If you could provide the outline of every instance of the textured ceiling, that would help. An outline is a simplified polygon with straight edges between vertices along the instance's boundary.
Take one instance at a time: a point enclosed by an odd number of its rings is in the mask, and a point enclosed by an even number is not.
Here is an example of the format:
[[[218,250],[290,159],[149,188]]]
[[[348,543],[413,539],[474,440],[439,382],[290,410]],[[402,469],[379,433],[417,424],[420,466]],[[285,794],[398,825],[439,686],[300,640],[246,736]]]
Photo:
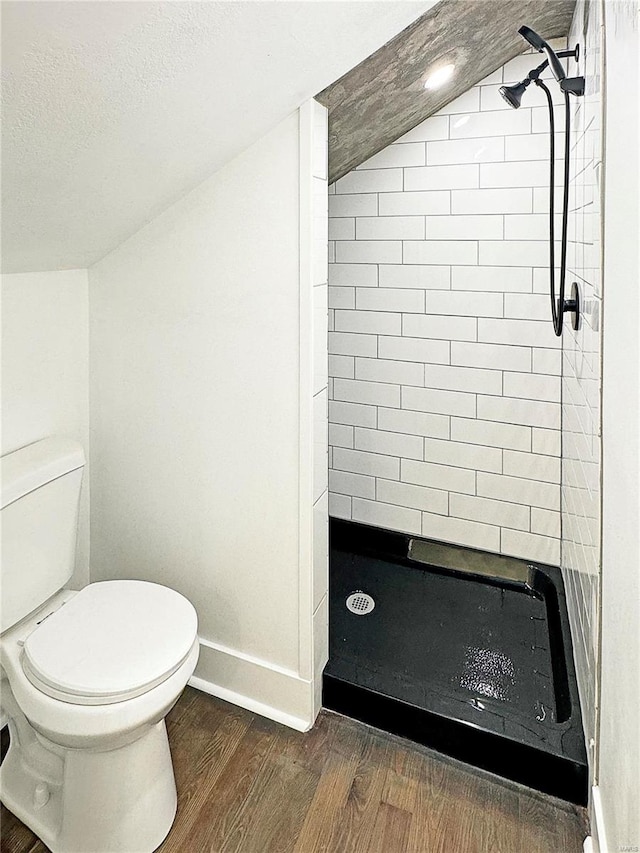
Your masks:
[[[397,139],[528,47],[516,30],[523,24],[530,26],[546,39],[568,35],[576,0],[442,0],[378,51],[316,96],[329,109],[329,173],[331,181],[335,181]],[[453,62],[456,66],[454,78],[441,89],[426,91],[423,84],[432,68]]]
[[[10,2],[2,2],[3,124],[3,269],[8,272],[87,267],[139,229],[142,225],[241,151],[314,94],[361,61],[433,5],[436,0],[388,0],[349,2],[95,2]]]

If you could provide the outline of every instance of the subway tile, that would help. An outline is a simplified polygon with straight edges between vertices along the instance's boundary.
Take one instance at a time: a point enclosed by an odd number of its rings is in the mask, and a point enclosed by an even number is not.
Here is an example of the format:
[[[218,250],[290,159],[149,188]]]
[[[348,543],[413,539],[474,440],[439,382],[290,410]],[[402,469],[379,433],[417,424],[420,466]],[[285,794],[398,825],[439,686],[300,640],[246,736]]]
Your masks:
[[[481,497],[458,494],[450,494],[450,514],[455,517],[489,524],[497,526],[528,531],[530,522],[530,508],[523,505]]]
[[[391,241],[375,240],[358,240],[354,241],[340,241],[336,243],[336,258],[339,263],[362,264],[395,263],[402,262],[402,242],[398,240]]]
[[[425,309],[425,292],[415,289],[387,288],[380,287],[373,289],[369,288],[356,291],[356,306],[358,310],[385,311],[396,312],[419,313],[423,314]]]
[[[503,217],[499,215],[448,215],[444,216],[426,216],[426,240],[472,240],[503,239]]]
[[[478,395],[477,406],[477,417],[482,420],[495,421],[517,425],[534,426],[555,429],[560,429],[560,407],[559,403],[542,402],[538,401],[505,397]]]
[[[328,360],[328,369],[329,375],[333,378],[355,378],[355,360],[352,356],[334,355],[329,355]]]
[[[398,141],[404,143],[418,141],[429,141],[439,139],[448,139],[449,121],[448,116],[442,115],[434,115],[429,118],[402,136]]]
[[[331,240],[328,244],[328,264],[330,265],[335,263],[335,242]]]
[[[367,160],[361,165],[357,167],[358,170],[371,169],[380,169],[396,167],[415,166],[423,166],[425,163],[425,145],[420,142],[401,142],[399,141],[388,146]]]
[[[475,494],[476,473],[472,470],[427,462],[421,462],[410,459],[401,459],[400,480],[404,482],[449,491]]]
[[[560,564],[560,540],[514,530],[502,529],[501,534],[501,547],[504,554],[544,563],[555,565]]]
[[[491,473],[477,472],[477,495],[485,497],[549,509],[556,510],[560,509],[560,487],[556,484],[547,483],[521,478]]]
[[[328,419],[327,414],[328,410],[327,389],[325,389],[313,398],[313,500],[314,504],[328,488]]]
[[[402,361],[449,364],[449,341],[439,340],[431,340],[422,338],[379,336],[378,341],[378,357]]]
[[[536,400],[560,403],[560,377],[529,373],[520,373],[504,372],[503,394],[508,397],[518,397],[530,400]]]
[[[441,190],[389,193],[379,194],[379,216],[441,215],[450,213],[450,194],[449,189]]]
[[[400,387],[395,385],[364,381],[341,379],[334,379],[334,399],[338,401],[351,402],[400,408]]]
[[[557,538],[559,539],[561,535],[561,517],[559,512],[533,507],[531,510],[531,532],[535,534]]]
[[[529,240],[548,241],[549,237],[549,221],[548,214],[536,213],[518,214],[508,215],[504,216],[505,226],[504,236],[505,240]],[[557,239],[561,232],[561,217],[556,214],[555,221],[555,234]]]
[[[432,289],[450,289],[450,266],[420,265],[379,265],[379,287],[390,287]]]
[[[439,110],[438,115],[453,115],[463,113],[468,113],[477,111],[480,107],[480,93],[478,87],[472,87],[456,98],[444,107]]]
[[[451,422],[451,439],[458,441],[484,445],[494,447],[527,450],[531,450],[531,429],[525,426],[478,420],[467,418],[452,417]]]
[[[356,264],[345,264],[335,263],[329,265],[329,284],[335,286],[341,286],[376,287],[378,284],[378,269],[376,265]]]
[[[381,216],[377,217],[359,217],[356,221],[356,235],[358,240],[388,240],[423,239],[425,235],[425,225],[423,216]]]
[[[504,160],[504,137],[497,136],[471,139],[457,139],[427,142],[426,147],[427,157],[426,162],[428,166],[441,165],[470,164],[488,162],[498,162]]]
[[[373,334],[388,334],[392,335],[401,334],[402,323],[400,313],[393,313],[380,311],[342,310],[336,310],[335,321],[336,331],[359,333],[358,332]]]
[[[535,427],[532,432],[532,445],[531,449],[535,453],[546,455],[561,456],[561,433],[559,429],[558,430]]]
[[[517,188],[480,189],[452,190],[451,195],[451,213],[455,215],[466,214],[527,214],[532,212],[533,200],[531,187]]]
[[[329,473],[329,488],[331,492],[366,498],[375,499],[375,478],[371,476],[367,476],[333,469]]]
[[[432,314],[454,316],[487,317],[503,317],[503,296],[499,293],[485,293],[454,291],[447,292],[431,291],[427,297],[427,313]]]
[[[356,428],[355,433],[355,449],[391,456],[423,460],[423,438],[418,436],[406,435],[399,433],[372,429]]]
[[[532,160],[527,161],[479,164],[480,173],[479,188],[489,188],[544,187],[549,185],[549,167],[544,161]],[[561,176],[556,172],[556,185],[560,186]]]
[[[357,358],[356,363],[356,378],[368,381],[393,383],[400,385],[414,385],[424,387],[424,365],[420,363],[415,363],[404,361],[387,360],[382,358]]]
[[[335,446],[353,449],[354,437],[354,428],[343,424],[329,423],[329,445],[335,448]],[[331,490],[331,483],[329,483],[329,487]]]
[[[435,240],[427,240],[423,241],[403,241],[403,260],[405,264],[431,264],[440,265],[459,264],[476,265],[478,261],[478,243],[474,241],[448,240],[441,241]]]
[[[498,241],[484,240],[479,243],[479,257],[478,262],[480,266],[490,265],[497,266],[518,266],[531,267],[543,264],[548,256],[549,249],[547,241],[525,240],[510,240]],[[341,244],[337,244],[338,253]],[[559,243],[556,248],[559,250]]]
[[[403,171],[400,167],[396,169],[356,170],[351,172],[336,182],[336,195],[345,193],[353,194],[401,191],[403,187]]]
[[[528,346],[538,346],[555,349],[560,348],[560,341],[555,335],[551,323],[532,320],[498,319],[482,319],[478,320],[478,342]]]
[[[505,161],[523,161],[542,160],[549,163],[549,133],[545,132],[523,136],[506,136],[505,141]],[[558,133],[556,139],[556,159],[561,159],[564,143],[564,133]]]
[[[394,457],[362,451],[339,448],[334,448],[333,455],[333,469],[359,474],[390,479],[399,479],[400,465],[400,459]]]
[[[377,411],[374,405],[366,405],[347,402],[335,401],[329,401],[329,419],[331,423],[355,426],[375,427],[377,419]]]
[[[418,435],[444,439],[449,438],[449,417],[443,415],[398,409],[378,408],[378,427],[383,430],[399,432],[407,434]]]
[[[461,290],[469,290],[505,292],[531,292],[532,286],[532,273],[530,268],[523,267],[491,266],[482,265],[477,267],[465,266],[451,266],[451,283],[452,289]]]
[[[505,312],[505,318],[536,320],[547,321],[550,316],[550,301],[548,296],[537,294],[506,294],[504,302]]]
[[[441,490],[428,488],[422,485],[418,486],[401,482],[378,479],[377,484],[376,499],[381,502],[447,515],[448,507],[448,492]]]
[[[501,109],[474,114],[451,120],[450,125],[450,139],[504,136],[510,135],[529,134],[531,130],[531,110],[526,108],[522,108],[516,111],[508,112]]]
[[[335,518],[339,518],[347,520],[351,520],[351,497],[333,493],[329,493],[329,515]]]
[[[330,286],[328,289],[328,306],[331,308],[338,308],[355,309],[355,288],[340,286]]]
[[[425,190],[447,190],[471,188],[478,188],[480,184],[480,164],[468,164],[466,165],[449,165],[408,168],[404,170],[404,191]]]
[[[425,368],[424,383],[425,387],[443,390],[460,391],[466,391],[471,393],[502,394],[502,373],[497,370],[493,370],[443,365],[433,365],[427,364]]]
[[[503,473],[512,476],[560,484],[560,461],[559,457],[541,455],[533,453],[526,453],[517,451],[505,450]]]
[[[358,498],[353,498],[352,520],[372,525],[419,535],[421,531],[420,511],[376,502]]]
[[[451,361],[452,365],[504,370],[531,371],[531,349],[527,347],[490,344],[451,342]]]
[[[351,240],[355,239],[355,218],[334,218],[329,218],[328,225],[328,238],[333,241],[340,240]]]
[[[378,211],[378,196],[374,193],[368,193],[366,194],[356,194],[334,195],[330,196],[328,202],[329,208],[329,218],[340,217],[371,216],[375,216]]]
[[[424,457],[425,461],[471,469],[498,473],[502,473],[502,449],[495,448],[446,440],[441,440],[429,438],[424,439]]]
[[[437,515],[423,512],[422,517],[422,535],[429,538],[494,552],[500,552],[500,528],[482,523]]]
[[[340,332],[328,332],[328,343],[329,353],[335,355],[348,355],[370,357],[376,357],[377,353],[377,337],[373,334],[346,333]]]
[[[403,316],[402,332],[403,336],[429,338],[449,340],[476,341],[476,326],[477,322],[476,318],[468,317],[431,316],[427,315],[423,316],[407,314]]]
[[[537,347],[532,350],[533,354],[533,372],[539,374],[548,374],[560,376],[561,372],[561,350],[542,349]]]
[[[472,394],[459,392],[417,388],[407,386],[402,388],[402,403],[401,408],[433,413],[453,415],[464,417],[475,417],[476,411],[476,395]]]

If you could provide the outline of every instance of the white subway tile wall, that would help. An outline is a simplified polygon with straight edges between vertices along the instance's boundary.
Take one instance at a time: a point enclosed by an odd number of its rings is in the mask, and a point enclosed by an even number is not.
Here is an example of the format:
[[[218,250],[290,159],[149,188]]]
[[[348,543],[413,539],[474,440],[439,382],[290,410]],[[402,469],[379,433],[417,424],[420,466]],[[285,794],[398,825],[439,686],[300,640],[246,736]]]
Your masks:
[[[587,743],[596,736],[596,676],[597,668],[600,554],[600,375],[601,257],[600,175],[602,164],[602,99],[601,95],[602,27],[600,4],[577,1],[569,44],[581,43],[581,55],[578,73],[586,75],[586,95],[572,101],[571,175],[568,268],[567,282],[579,282],[583,309],[582,322],[578,332],[566,327],[563,335],[562,394],[563,409],[562,438],[563,445],[562,480],[562,566],[565,583],[584,726]],[[538,530],[552,521],[544,515],[531,520]]]
[[[544,94],[532,87],[519,111],[507,110],[498,92],[499,84],[519,81],[537,62],[537,54],[514,60],[333,185],[329,199],[330,231],[330,335],[330,512],[334,516],[539,561],[560,562],[560,349],[549,319],[544,191],[548,178],[546,125],[533,115],[544,108]]]

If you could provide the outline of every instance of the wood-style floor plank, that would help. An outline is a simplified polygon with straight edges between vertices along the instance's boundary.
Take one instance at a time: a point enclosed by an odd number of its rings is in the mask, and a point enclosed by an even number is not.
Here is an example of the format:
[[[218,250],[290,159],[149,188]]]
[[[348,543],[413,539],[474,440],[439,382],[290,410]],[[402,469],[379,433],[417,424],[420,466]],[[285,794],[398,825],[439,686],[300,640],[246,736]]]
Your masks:
[[[580,853],[586,830],[585,811],[490,775],[344,717],[323,711],[312,731],[303,734],[188,688],[166,719],[178,787],[178,813],[173,828],[159,850],[164,853],[412,853]],[[46,853],[47,848],[3,806],[1,816],[0,853]]]

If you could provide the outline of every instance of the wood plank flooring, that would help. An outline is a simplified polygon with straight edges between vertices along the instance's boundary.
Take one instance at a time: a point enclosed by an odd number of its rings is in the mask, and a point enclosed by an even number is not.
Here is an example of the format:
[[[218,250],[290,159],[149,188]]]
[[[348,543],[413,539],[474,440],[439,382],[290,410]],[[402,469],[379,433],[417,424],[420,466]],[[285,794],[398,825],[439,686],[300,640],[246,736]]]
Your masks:
[[[581,853],[586,830],[584,811],[476,770],[355,721],[323,711],[313,729],[304,735],[187,687],[167,720],[178,790],[178,814],[172,830],[160,849],[161,853]],[[46,853],[47,849],[30,831],[2,807],[1,853]]]

